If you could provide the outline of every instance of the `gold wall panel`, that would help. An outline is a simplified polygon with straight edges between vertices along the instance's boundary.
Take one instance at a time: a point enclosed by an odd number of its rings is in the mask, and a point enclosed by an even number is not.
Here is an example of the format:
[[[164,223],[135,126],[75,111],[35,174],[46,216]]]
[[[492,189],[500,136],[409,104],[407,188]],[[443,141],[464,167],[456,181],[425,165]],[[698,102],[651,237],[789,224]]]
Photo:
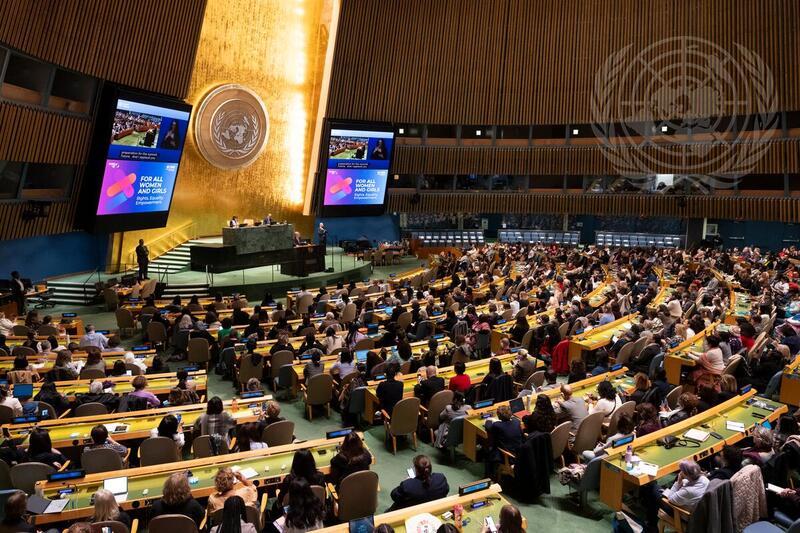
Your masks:
[[[188,136],[167,228],[125,233],[123,238],[114,240],[123,248],[116,255],[126,261],[139,238],[153,241],[192,220],[196,235],[218,235],[230,215],[237,214],[239,219],[265,216],[268,212],[278,219],[291,221],[304,235],[311,236],[313,219],[302,216],[306,176],[323,66],[327,45],[327,32],[333,0],[208,0],[187,101],[196,106],[211,89],[224,83],[240,83],[256,91],[264,102],[270,117],[270,131],[268,143],[260,158],[246,168],[226,171],[214,167],[202,157],[194,143],[192,131]]]

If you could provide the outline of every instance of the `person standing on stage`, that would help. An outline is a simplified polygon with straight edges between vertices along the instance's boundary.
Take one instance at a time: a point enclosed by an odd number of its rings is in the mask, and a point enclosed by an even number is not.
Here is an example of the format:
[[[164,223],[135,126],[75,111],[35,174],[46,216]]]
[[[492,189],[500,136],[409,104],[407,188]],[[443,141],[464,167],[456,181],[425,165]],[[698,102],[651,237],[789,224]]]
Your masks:
[[[273,219],[271,214],[268,214],[263,220],[262,224],[265,225],[271,225],[275,224],[274,219]]]
[[[138,267],[138,280],[141,281],[148,279],[149,249],[144,245],[144,240],[140,238],[138,246],[135,249]]]
[[[319,244],[325,247],[327,243],[327,230],[322,222],[320,222],[318,230],[318,236]]]
[[[11,283],[12,295],[17,304],[17,315],[23,315],[26,311],[26,290],[20,276],[19,271],[13,271],[11,274]]]
[[[231,228],[235,228],[239,227],[238,217],[235,215],[229,220],[228,225]]]

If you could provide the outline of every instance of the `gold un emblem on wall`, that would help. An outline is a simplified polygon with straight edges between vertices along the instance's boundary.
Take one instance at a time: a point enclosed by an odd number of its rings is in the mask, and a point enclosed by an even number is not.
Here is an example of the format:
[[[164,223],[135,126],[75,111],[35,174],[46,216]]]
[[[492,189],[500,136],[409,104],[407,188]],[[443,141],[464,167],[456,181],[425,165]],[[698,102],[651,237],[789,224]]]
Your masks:
[[[204,97],[195,116],[195,141],[200,152],[209,163],[221,169],[234,169],[246,167],[257,159],[266,146],[269,131],[269,118],[264,103],[256,93],[247,87],[237,84],[225,84],[214,89]]]

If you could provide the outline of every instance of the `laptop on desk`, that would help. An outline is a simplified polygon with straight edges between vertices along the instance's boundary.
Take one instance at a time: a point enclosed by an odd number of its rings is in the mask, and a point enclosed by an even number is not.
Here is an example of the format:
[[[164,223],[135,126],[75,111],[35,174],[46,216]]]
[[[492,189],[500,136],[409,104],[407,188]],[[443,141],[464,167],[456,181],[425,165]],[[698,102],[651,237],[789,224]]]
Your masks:
[[[509,406],[514,416],[520,419],[530,414],[525,407],[524,398],[515,398],[509,401]]]

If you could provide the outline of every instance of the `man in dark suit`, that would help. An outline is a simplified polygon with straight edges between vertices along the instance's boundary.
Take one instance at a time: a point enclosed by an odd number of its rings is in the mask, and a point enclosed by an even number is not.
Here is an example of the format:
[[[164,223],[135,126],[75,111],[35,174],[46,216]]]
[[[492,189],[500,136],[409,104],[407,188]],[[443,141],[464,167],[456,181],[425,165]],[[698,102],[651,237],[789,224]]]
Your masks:
[[[385,370],[386,379],[379,384],[376,391],[377,397],[380,403],[381,409],[385,410],[390,416],[393,412],[393,407],[403,398],[403,384],[395,379],[397,368],[396,364],[389,364]]]
[[[271,214],[268,214],[263,220],[263,225],[271,225],[275,223],[274,219],[273,219]]]
[[[135,250],[138,267],[138,280],[140,281],[148,279],[149,249],[144,244],[144,240],[140,238],[138,245]]]
[[[502,453],[498,450],[501,448],[510,452],[515,453],[521,445],[523,441],[523,435],[520,421],[513,417],[509,405],[502,405],[497,410],[498,421],[488,420],[485,426],[488,434],[490,449],[487,455],[486,466],[486,477],[492,477],[497,465],[503,462]]]
[[[26,311],[26,290],[20,276],[19,271],[13,271],[11,274],[11,285],[12,295],[17,304],[17,315],[23,315]]]
[[[449,491],[449,485],[444,475],[440,473],[432,473],[432,467],[430,459],[424,455],[417,455],[413,461],[414,477],[404,480],[390,493],[394,503],[387,511],[404,508],[446,497]]]
[[[427,406],[433,396],[438,392],[444,390],[445,386],[445,382],[443,378],[437,376],[437,372],[438,370],[436,366],[429,366],[425,369],[426,373],[427,379],[422,380],[415,386],[414,391],[415,396],[420,398],[422,405]]]

